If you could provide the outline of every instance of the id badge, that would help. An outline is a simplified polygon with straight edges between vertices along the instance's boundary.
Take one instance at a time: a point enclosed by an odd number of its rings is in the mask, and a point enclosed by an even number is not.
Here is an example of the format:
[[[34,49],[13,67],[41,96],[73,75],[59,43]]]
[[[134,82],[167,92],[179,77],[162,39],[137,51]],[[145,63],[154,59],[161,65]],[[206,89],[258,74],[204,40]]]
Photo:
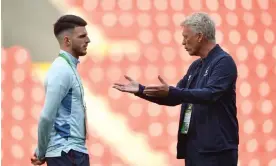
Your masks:
[[[183,134],[187,134],[188,132],[189,127],[191,118],[192,108],[192,104],[189,104],[188,108],[185,110],[185,114],[182,128],[181,129],[181,133]]]

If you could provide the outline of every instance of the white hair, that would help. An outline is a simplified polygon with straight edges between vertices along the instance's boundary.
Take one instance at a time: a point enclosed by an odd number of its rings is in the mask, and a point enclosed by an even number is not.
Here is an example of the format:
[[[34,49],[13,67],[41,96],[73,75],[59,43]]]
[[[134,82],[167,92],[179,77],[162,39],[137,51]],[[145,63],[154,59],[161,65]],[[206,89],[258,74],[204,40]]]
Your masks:
[[[216,32],[215,28],[215,24],[213,20],[209,17],[209,15],[205,13],[199,12],[200,13],[195,13],[187,17],[186,18],[181,24],[181,26],[186,26],[190,28],[196,33],[202,33],[203,35],[207,40],[215,42],[216,41],[215,36],[215,32]]]

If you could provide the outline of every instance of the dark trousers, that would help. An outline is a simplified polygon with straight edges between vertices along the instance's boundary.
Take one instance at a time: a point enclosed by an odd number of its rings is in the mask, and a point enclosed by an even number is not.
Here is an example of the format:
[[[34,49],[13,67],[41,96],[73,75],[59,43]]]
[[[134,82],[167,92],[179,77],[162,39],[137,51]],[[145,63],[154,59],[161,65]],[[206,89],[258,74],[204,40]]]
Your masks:
[[[238,158],[238,154],[237,150],[227,150],[225,151],[213,153],[200,153],[196,152],[191,155],[187,158],[185,160],[185,166],[237,166]]]
[[[191,135],[187,137],[186,136],[187,140],[185,166],[237,166],[238,158],[238,150],[233,149],[229,150],[220,151],[220,152],[200,153],[198,152],[196,144],[197,144],[195,137],[192,136],[194,135]]]
[[[48,166],[90,166],[89,157],[89,155],[84,153],[79,152],[72,150],[71,150],[67,153],[66,153],[62,151],[62,153],[60,157],[48,157],[46,158],[46,162]]]

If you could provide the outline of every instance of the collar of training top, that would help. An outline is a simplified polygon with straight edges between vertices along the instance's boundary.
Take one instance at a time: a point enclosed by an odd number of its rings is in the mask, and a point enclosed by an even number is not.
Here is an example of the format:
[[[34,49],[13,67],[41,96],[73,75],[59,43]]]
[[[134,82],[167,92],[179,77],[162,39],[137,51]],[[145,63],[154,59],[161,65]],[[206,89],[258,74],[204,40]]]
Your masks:
[[[202,59],[202,63],[206,63],[213,59],[217,54],[217,53],[221,51],[221,46],[220,48],[219,44],[215,44],[217,45],[212,49],[210,51],[207,56],[207,57]]]
[[[60,50],[60,54],[65,54],[66,57],[69,58],[70,62],[72,62],[76,67],[77,65],[79,62],[80,61],[69,53],[63,50]]]

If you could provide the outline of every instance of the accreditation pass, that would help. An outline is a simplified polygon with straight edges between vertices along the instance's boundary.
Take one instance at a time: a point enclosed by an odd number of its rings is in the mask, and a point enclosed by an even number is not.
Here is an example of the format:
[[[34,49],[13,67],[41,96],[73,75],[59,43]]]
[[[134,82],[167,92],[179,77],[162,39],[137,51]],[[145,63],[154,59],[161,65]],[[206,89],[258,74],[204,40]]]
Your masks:
[[[192,108],[193,105],[191,104],[190,103],[185,111],[184,119],[183,124],[181,129],[181,133],[183,134],[187,134],[188,131],[191,118]]]

